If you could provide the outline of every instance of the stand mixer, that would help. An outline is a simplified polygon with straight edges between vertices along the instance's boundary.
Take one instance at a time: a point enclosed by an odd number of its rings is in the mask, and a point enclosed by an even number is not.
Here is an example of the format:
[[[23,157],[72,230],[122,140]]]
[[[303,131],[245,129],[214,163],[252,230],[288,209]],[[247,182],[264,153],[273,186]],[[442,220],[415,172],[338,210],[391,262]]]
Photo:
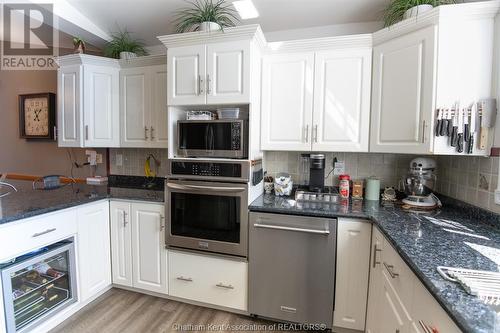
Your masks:
[[[419,157],[414,159],[410,162],[410,168],[408,174],[403,180],[404,191],[407,197],[401,201],[407,205],[414,207],[425,209],[432,209],[437,207],[441,207],[441,202],[432,192],[436,183],[436,176],[434,172],[436,168],[436,162],[430,158]]]

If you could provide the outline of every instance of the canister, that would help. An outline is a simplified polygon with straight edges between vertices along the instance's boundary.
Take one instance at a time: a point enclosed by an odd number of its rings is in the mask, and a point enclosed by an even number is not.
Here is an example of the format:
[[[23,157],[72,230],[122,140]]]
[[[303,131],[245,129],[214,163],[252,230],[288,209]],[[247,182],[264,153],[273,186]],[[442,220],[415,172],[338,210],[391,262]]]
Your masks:
[[[378,201],[380,196],[380,179],[376,177],[372,176],[366,180],[366,190],[365,199],[368,200],[374,200]]]

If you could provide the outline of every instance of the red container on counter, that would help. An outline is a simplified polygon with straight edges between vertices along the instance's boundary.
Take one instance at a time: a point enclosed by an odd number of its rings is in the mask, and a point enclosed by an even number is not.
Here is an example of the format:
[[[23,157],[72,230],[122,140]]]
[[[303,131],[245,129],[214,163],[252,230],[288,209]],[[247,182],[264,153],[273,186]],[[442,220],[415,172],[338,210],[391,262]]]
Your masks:
[[[339,183],[339,193],[341,197],[341,198],[345,199],[349,198],[350,192],[350,176],[348,175],[340,175],[339,178],[340,182]]]

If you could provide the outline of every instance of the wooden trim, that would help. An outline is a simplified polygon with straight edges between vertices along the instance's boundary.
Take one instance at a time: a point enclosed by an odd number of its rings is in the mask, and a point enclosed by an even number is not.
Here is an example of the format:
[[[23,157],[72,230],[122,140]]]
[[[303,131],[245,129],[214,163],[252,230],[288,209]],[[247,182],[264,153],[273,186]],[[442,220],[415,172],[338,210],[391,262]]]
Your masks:
[[[43,177],[43,176],[28,175],[22,174],[21,174],[10,173],[6,174],[6,179],[18,180],[33,181],[37,180]],[[78,178],[74,178],[74,180],[70,178],[66,177],[60,177],[61,182],[64,183],[70,183],[74,182],[79,183],[86,183],[86,179]]]
[[[491,148],[490,157],[496,157],[500,156],[500,147],[493,147]]]

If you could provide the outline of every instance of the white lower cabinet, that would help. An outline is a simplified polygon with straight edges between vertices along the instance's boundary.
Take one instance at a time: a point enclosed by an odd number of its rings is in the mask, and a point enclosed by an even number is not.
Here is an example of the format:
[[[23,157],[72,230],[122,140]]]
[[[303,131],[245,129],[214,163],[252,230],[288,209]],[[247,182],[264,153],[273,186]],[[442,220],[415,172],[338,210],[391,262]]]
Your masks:
[[[171,250],[168,254],[169,288],[170,295],[173,296],[235,309],[247,311],[247,276],[248,266],[246,262],[228,259],[216,258],[211,256],[186,253]]]
[[[373,227],[372,244],[371,266],[366,333],[426,333],[422,325],[426,325],[429,331],[433,331],[450,333],[461,332],[433,297],[425,288],[388,242],[377,229]]]
[[[333,326],[363,331],[365,326],[366,309],[369,273],[370,242],[372,225],[369,221],[363,220],[339,218],[337,232],[336,286],[334,320]]]
[[[78,251],[77,249],[79,279],[80,301],[84,302],[101,291],[110,286],[111,282],[110,234],[109,221],[109,204],[107,200],[99,203],[82,206],[77,209],[78,233]]]
[[[112,201],[110,205],[111,213],[111,235],[113,284],[138,288],[150,291],[166,294],[168,293],[167,278],[167,268],[166,251],[164,241],[164,208],[162,204],[116,201]]]

